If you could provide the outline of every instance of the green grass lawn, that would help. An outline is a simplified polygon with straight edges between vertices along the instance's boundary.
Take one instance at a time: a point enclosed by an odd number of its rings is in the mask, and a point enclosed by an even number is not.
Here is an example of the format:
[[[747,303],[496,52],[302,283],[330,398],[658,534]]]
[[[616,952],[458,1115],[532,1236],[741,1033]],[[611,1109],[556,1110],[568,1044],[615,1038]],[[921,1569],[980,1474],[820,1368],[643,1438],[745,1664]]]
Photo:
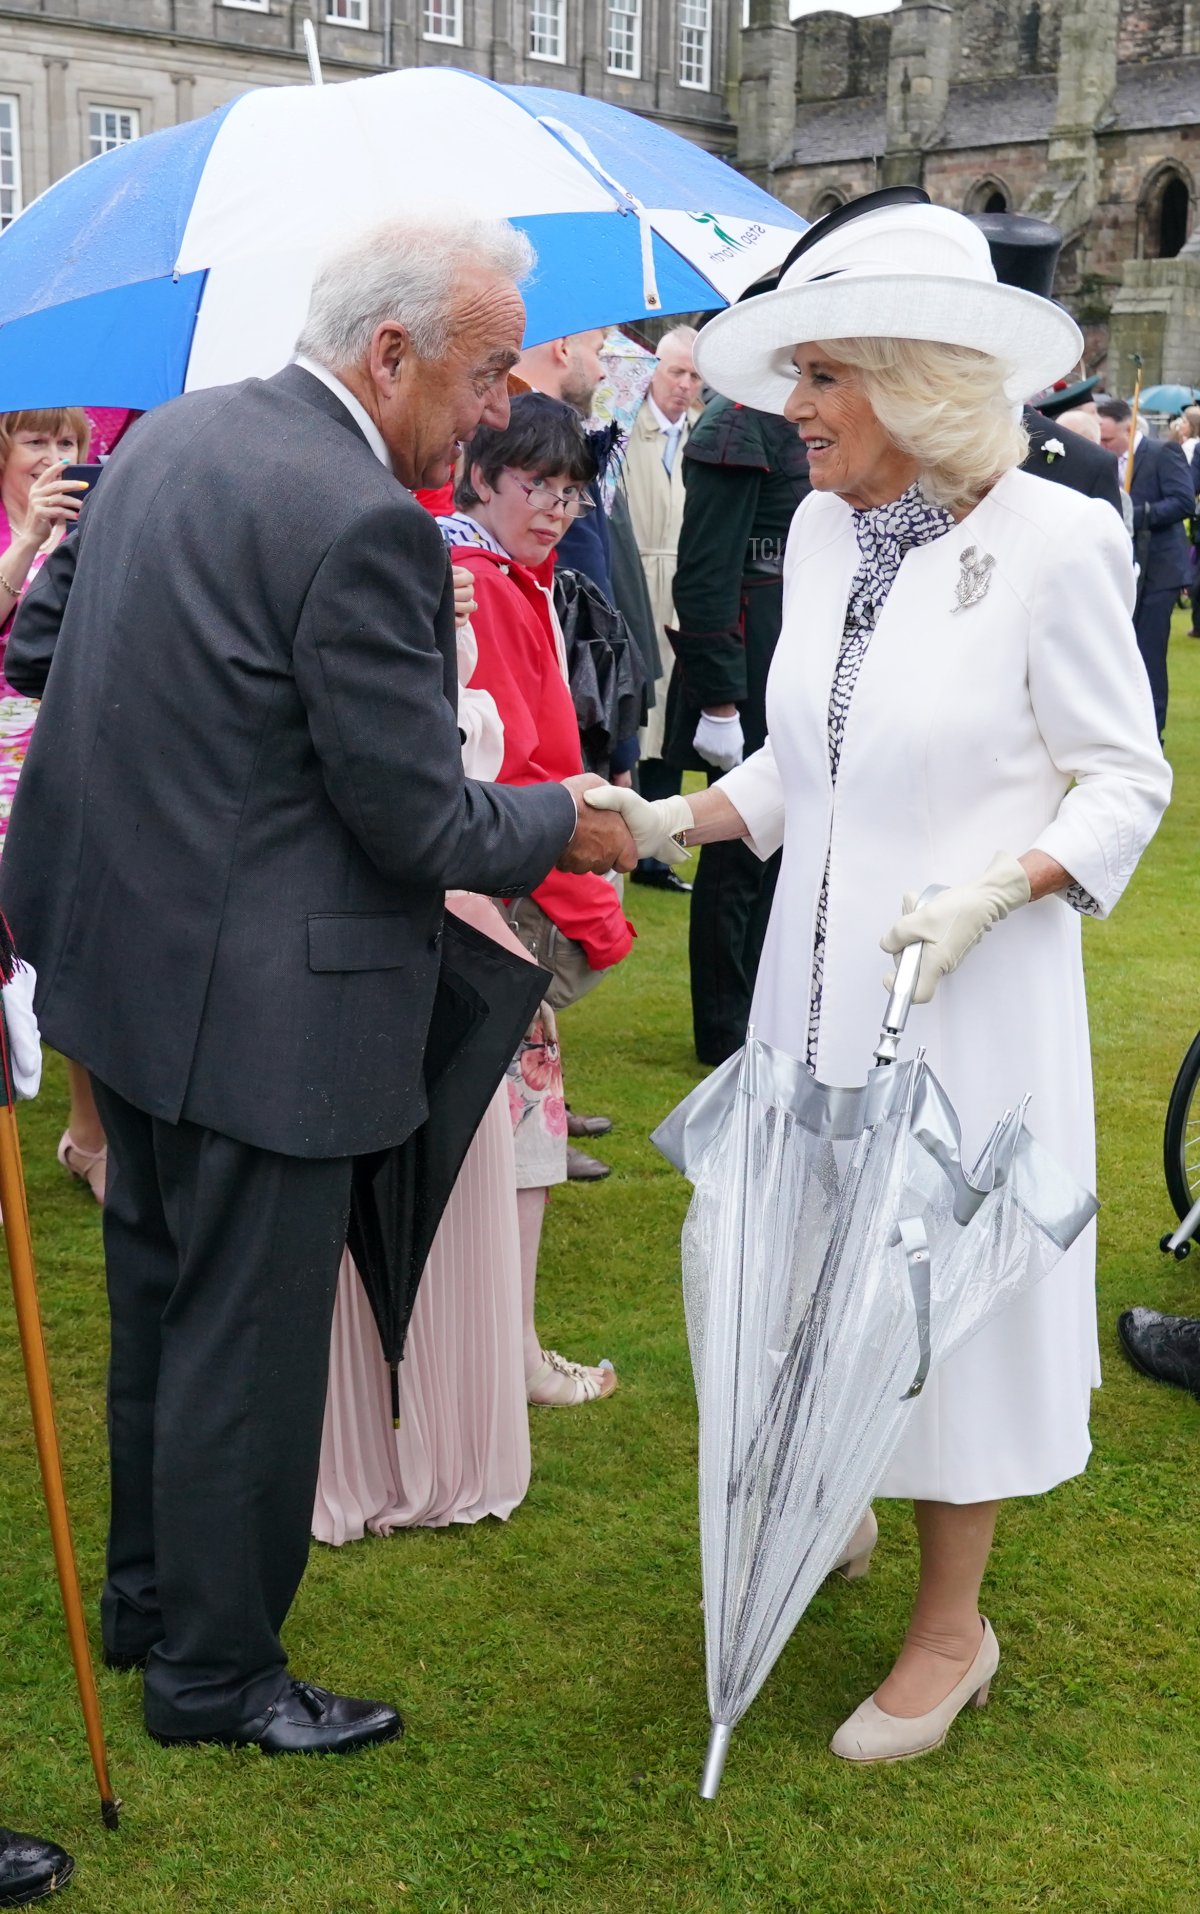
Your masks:
[[[100,1830],[62,1628],[11,1312],[0,1310],[0,1820],[56,1835],[79,1857],[69,1902],[82,1914],[146,1914],[157,1908],[507,1914],[539,1908],[617,1913],[798,1909],[824,1914],[975,1909],[1194,1914],[1200,1899],[1199,1404],[1134,1376],[1117,1353],[1112,1323],[1128,1302],[1200,1310],[1200,1258],[1177,1265],[1156,1250],[1169,1215],[1160,1165],[1161,1120],[1174,1071],[1200,1020],[1198,841],[1200,834],[1200,645],[1179,636],[1172,651],[1175,805],[1114,921],[1087,927],[1100,1134],[1101,1320],[1107,1384],[1095,1401],[1095,1455],[1087,1474],[1046,1499],[1007,1505],[985,1599],[1003,1649],[991,1707],[960,1722],[946,1750],[921,1762],[857,1773],[826,1754],[829,1733],[884,1673],[905,1621],[916,1561],[906,1509],[881,1504],[881,1544],[868,1582],[821,1591],[735,1739],[719,1801],[704,1805],[694,1791],[707,1734],[694,1499],[694,1411],[680,1305],[677,1246],[687,1189],[646,1142],[648,1130],[701,1074],[691,1055],[682,900],[634,890],[639,943],[626,967],[564,1022],[570,1088],[578,1106],[615,1115],[607,1184],[565,1189],[551,1205],[541,1287],[541,1331],[571,1356],[613,1359],[623,1385],[613,1402],[573,1413],[535,1413],[533,1487],[511,1522],[316,1550],[286,1635],[295,1667],[318,1681],[401,1702],[409,1727],[402,1743],[346,1761],[268,1761],[251,1752],[160,1750],[142,1734],[137,1678],[100,1674],[113,1775],[126,1807],[118,1836]],[[106,1504],[103,1393],[106,1335],[98,1212],[52,1160],[65,1102],[60,1066],[22,1121],[43,1299],[83,1579],[93,1613],[100,1581]]]

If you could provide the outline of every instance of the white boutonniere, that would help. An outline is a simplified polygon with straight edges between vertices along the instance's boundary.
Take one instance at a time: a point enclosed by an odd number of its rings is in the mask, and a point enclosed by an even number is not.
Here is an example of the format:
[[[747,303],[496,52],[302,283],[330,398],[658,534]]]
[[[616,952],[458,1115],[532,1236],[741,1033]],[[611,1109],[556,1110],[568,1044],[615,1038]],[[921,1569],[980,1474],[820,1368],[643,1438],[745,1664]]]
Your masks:
[[[1066,457],[1066,448],[1061,440],[1054,438],[1046,441],[1043,448],[1044,453],[1048,463],[1052,463],[1056,457]]]

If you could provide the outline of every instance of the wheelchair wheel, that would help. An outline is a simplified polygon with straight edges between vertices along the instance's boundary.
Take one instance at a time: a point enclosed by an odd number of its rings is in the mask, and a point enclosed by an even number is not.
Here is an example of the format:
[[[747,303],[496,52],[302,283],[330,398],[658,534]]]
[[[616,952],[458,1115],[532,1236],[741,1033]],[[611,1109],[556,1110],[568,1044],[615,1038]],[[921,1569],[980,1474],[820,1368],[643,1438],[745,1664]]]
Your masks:
[[[1169,1197],[1181,1222],[1200,1198],[1200,1037],[1199,1033],[1191,1044],[1180,1068],[1169,1100],[1164,1129],[1164,1170]],[[1200,1229],[1193,1238],[1200,1241]]]

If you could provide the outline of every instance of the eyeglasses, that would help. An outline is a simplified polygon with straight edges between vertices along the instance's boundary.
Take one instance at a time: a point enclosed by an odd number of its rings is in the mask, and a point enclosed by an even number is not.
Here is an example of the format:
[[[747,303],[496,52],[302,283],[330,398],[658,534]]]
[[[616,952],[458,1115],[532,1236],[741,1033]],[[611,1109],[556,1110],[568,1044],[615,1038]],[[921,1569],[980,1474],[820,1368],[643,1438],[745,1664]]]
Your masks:
[[[569,486],[561,493],[543,482],[526,483],[512,468],[505,468],[516,481],[519,487],[526,495],[530,505],[536,511],[549,511],[557,505],[562,507],[566,515],[571,518],[581,518],[594,510],[596,502],[579,487]]]

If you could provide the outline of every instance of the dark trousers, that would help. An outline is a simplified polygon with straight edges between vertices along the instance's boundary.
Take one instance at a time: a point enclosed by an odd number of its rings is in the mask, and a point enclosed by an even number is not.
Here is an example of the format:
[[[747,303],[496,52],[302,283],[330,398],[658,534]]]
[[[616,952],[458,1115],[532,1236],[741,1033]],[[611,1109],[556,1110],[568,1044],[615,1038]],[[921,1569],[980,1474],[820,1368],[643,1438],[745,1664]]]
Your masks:
[[[781,862],[781,852],[762,862],[743,840],[705,844],[700,853],[690,910],[689,949],[695,1051],[700,1062],[715,1066],[734,1053],[745,1041],[752,997]],[[713,772],[710,784],[721,774]]]
[[[1145,591],[1135,614],[1135,629],[1138,647],[1144,662],[1151,688],[1158,731],[1161,738],[1165,730],[1168,699],[1167,659],[1171,620],[1178,596],[1177,589]]]
[[[146,1725],[166,1735],[211,1735],[244,1729],[267,1709],[286,1681],[286,1657],[278,1635],[306,1566],[321,1437],[333,1302],[349,1207],[351,1159],[300,1160],[259,1149],[188,1123],[171,1124],[146,1115],[97,1080],[94,1093],[110,1147],[103,1234],[112,1332],[108,1408],[112,1500],[102,1627],[106,1650],[125,1657],[149,1653],[145,1679]]]
[[[635,773],[638,791],[649,803],[681,793],[683,772],[658,757],[639,760]],[[639,869],[659,871],[670,869],[660,859],[644,858],[639,861]]]

